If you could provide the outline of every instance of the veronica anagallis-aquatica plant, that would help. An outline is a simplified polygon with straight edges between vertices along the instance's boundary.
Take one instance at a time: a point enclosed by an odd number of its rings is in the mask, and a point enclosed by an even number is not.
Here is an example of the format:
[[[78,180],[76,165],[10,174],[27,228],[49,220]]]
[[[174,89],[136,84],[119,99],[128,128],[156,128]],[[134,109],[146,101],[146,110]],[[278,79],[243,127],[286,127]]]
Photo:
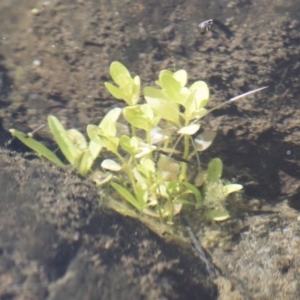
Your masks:
[[[164,223],[173,224],[174,216],[180,213],[184,205],[192,206],[196,209],[200,209],[210,218],[217,221],[224,220],[229,217],[229,213],[225,206],[226,197],[230,194],[242,190],[242,185],[235,183],[225,184],[222,178],[223,165],[221,159],[213,158],[205,169],[200,162],[200,154],[208,149],[216,136],[216,132],[204,129],[201,134],[197,134],[201,127],[201,119],[214,110],[244,97],[262,90],[267,87],[260,88],[235,97],[211,109],[206,108],[209,98],[209,91],[207,85],[204,81],[197,81],[187,87],[188,74],[184,69],[176,71],[162,70],[156,83],[157,87],[146,86],[141,94],[141,84],[139,76],[132,77],[127,68],[119,62],[113,62],[110,66],[110,74],[114,84],[106,82],[105,86],[113,97],[126,103],[125,108],[112,108],[98,125],[87,125],[88,142],[83,134],[75,129],[66,130],[59,120],[53,116],[48,116],[48,124],[55,140],[67,161],[83,175],[90,175],[98,185],[110,184],[129,205],[126,209],[136,211],[159,220]],[[33,138],[12,128],[10,133],[40,155],[61,166],[65,165],[55,153]],[[195,155],[198,166],[196,178],[188,178],[189,163]],[[100,168],[94,165],[104,147],[113,156],[102,160]],[[180,144],[182,151],[176,150]]]

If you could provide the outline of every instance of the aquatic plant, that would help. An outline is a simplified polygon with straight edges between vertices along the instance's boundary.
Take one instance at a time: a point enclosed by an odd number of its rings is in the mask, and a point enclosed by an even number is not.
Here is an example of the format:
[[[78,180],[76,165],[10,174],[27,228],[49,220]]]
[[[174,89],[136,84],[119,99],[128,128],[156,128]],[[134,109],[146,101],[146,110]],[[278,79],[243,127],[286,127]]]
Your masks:
[[[225,207],[225,200],[228,194],[241,190],[242,186],[238,184],[224,184],[222,177],[223,164],[219,158],[212,159],[206,168],[200,164],[199,153],[207,150],[214,140],[216,133],[208,130],[198,134],[201,126],[200,120],[213,110],[221,106],[263,89],[261,88],[236,97],[210,110],[206,108],[209,97],[209,91],[205,82],[197,81],[187,88],[187,72],[183,70],[172,72],[168,70],[162,70],[156,83],[158,88],[148,86],[143,89],[143,97],[139,97],[141,84],[139,76],[132,77],[127,68],[118,62],[113,62],[110,67],[110,74],[115,84],[106,82],[105,86],[114,98],[125,101],[127,106],[110,110],[98,126],[94,125],[87,125],[87,134],[90,139],[88,144],[84,135],[74,129],[66,130],[57,118],[53,116],[48,116],[48,124],[56,142],[69,163],[83,175],[91,174],[91,178],[99,185],[109,184],[137,211],[143,215],[147,215],[169,224],[173,224],[174,217],[182,210],[183,205],[192,206],[196,209],[201,209],[213,220],[225,220],[230,216]],[[10,129],[11,134],[42,156],[61,166],[65,164],[53,152],[31,137],[14,129]],[[92,166],[103,148],[107,150],[114,155],[113,159],[103,159],[100,166],[104,172]],[[193,178],[188,178],[188,168],[194,157],[198,165],[197,175]],[[177,149],[182,139],[181,152]],[[120,121],[122,114],[124,121]]]
[[[67,160],[80,174],[85,175],[89,173],[94,162],[101,150],[101,146],[93,141],[87,142],[84,135],[75,129],[66,130],[59,120],[54,116],[50,115],[48,118],[48,125],[53,136],[57,144]],[[58,158],[56,154],[41,143],[37,141],[31,136],[15,129],[9,129],[12,136],[17,138],[27,146],[33,150],[39,155],[44,157],[56,164],[60,166],[66,165]],[[99,125],[100,128],[104,122],[105,124],[105,119],[112,116],[108,114]]]

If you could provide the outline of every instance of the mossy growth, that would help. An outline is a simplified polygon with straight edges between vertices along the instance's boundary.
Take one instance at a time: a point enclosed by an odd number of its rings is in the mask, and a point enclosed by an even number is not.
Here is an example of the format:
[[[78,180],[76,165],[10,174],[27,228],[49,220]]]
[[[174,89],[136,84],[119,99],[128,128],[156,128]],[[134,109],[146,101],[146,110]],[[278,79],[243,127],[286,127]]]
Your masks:
[[[110,67],[110,74],[114,84],[106,82],[105,86],[113,97],[126,103],[125,108],[112,108],[98,125],[87,125],[87,134],[91,141],[87,142],[85,136],[75,129],[66,130],[57,118],[53,116],[48,116],[48,125],[57,144],[69,163],[83,175],[88,175],[100,186],[108,184],[119,193],[128,205],[116,202],[110,206],[131,216],[149,216],[166,224],[173,224],[175,216],[180,213],[184,205],[192,206],[196,209],[200,209],[210,218],[217,221],[224,220],[229,217],[229,213],[225,207],[225,199],[231,193],[242,190],[242,184],[224,184],[222,177],[223,164],[219,158],[213,158],[206,168],[201,166],[199,157],[202,152],[207,150],[214,140],[216,133],[209,130],[202,129],[200,120],[213,110],[262,89],[258,89],[233,98],[210,110],[206,108],[209,98],[209,91],[206,83],[198,80],[187,88],[187,72],[183,70],[172,72],[168,70],[162,70],[156,83],[157,87],[146,86],[141,94],[141,84],[139,76],[132,77],[126,67],[119,62],[113,62]],[[42,156],[61,166],[65,165],[54,153],[36,140],[21,132],[11,128],[11,134]],[[103,159],[100,167],[94,164],[99,157],[103,148],[109,151],[113,157],[109,159]],[[198,163],[198,174],[193,178],[188,178],[188,169],[191,161]],[[177,147],[183,150],[178,152]],[[201,128],[202,133],[198,134]]]

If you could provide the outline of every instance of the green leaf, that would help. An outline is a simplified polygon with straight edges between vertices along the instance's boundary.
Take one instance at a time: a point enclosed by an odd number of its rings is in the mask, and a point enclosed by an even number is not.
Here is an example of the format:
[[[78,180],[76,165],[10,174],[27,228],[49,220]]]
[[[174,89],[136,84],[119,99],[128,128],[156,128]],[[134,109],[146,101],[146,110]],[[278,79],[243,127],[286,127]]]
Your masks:
[[[130,142],[130,137],[125,135],[123,135],[122,137],[121,135],[120,141],[120,145],[124,151],[128,152],[130,155],[134,155],[135,153],[135,149],[136,151],[135,147],[132,146]]]
[[[168,194],[169,196],[170,194],[170,198],[174,198],[178,196],[180,191],[180,185],[178,181],[174,180],[169,182],[166,188],[166,190]]]
[[[163,119],[170,121],[174,123],[181,128],[180,124],[179,119],[179,107],[177,103],[170,100],[166,94],[159,90],[151,87],[146,87],[145,86],[144,91],[145,98],[147,102],[151,107],[156,115]]]
[[[178,131],[176,132],[179,134],[188,135],[192,135],[196,133],[200,128],[200,124],[190,124],[190,125],[183,127]]]
[[[203,203],[203,199],[201,193],[198,188],[194,185],[188,182],[183,182],[182,184],[189,190],[193,193],[196,199],[197,204],[201,204]]]
[[[159,74],[159,78],[157,82],[156,80],[156,84],[160,86],[161,87],[162,87],[161,78],[164,74],[168,74],[172,76],[173,74],[174,73],[169,70],[161,70]]]
[[[140,164],[137,165],[137,170],[143,175],[147,178],[150,179],[155,172],[155,165],[153,161],[154,160],[148,159],[143,159]]]
[[[96,143],[95,142],[91,140],[89,143],[88,149],[90,152],[91,158],[92,156],[93,161],[98,157],[102,148],[102,146],[100,144]]]
[[[111,186],[123,197],[132,205],[138,210],[141,211],[143,207],[143,206],[129,191],[120,185],[112,181]]]
[[[224,208],[220,209],[215,209],[208,211],[208,214],[210,218],[216,221],[223,221],[229,218],[230,216],[228,211]]]
[[[239,184],[231,184],[223,186],[223,192],[225,196],[226,196],[231,193],[239,191],[243,188],[243,186]]]
[[[196,91],[192,91],[186,99],[185,103],[183,105],[185,108],[185,113],[184,111],[185,118],[189,119],[188,120],[192,119],[192,115],[196,110],[196,98],[195,100],[196,95]]]
[[[154,116],[153,110],[152,110],[150,105],[148,104],[143,104],[145,105],[131,106],[125,107],[123,110],[123,114],[128,123],[137,128],[142,129],[148,132],[150,132],[150,130],[156,126],[159,121],[159,118]]]
[[[201,81],[197,81],[190,87],[189,91],[189,95],[186,99],[185,103],[183,104],[185,108],[185,115],[189,118],[187,119],[192,119],[197,117],[199,118],[205,115],[206,114],[206,110],[202,109],[207,105],[209,97],[209,91],[207,86],[205,82]],[[201,113],[204,115],[197,116]]]
[[[200,119],[207,115],[209,112],[208,110],[204,108],[201,108],[193,112],[190,118],[190,120],[195,119]]]
[[[80,174],[84,176],[87,175],[91,168],[94,162],[94,158],[93,158],[89,149],[88,149],[83,152],[79,163],[77,169]]]
[[[117,61],[115,61],[111,63],[110,68],[110,74],[115,83],[121,86],[123,86],[127,84],[128,83],[128,79],[131,79],[131,77],[130,73],[126,67],[121,63]]]
[[[139,76],[135,76],[133,80],[132,96],[131,99],[131,105],[135,105],[139,100],[140,96],[140,87],[141,83],[140,78]]]
[[[120,87],[117,87],[111,84],[106,82],[105,85],[106,87],[113,96],[118,99],[123,99],[129,106],[134,105],[138,102],[140,94],[140,77],[136,76],[132,78],[128,70],[124,65],[116,61],[110,64],[110,74],[114,82]]]
[[[127,122],[133,126],[140,129],[144,129],[146,131],[150,131],[151,125],[150,123],[151,121],[144,113],[141,109],[141,106],[128,106],[123,109],[123,114]]]
[[[148,195],[148,189],[147,185],[140,182],[138,182],[136,186],[135,193],[137,198],[140,204],[141,203],[147,203]]]
[[[92,140],[90,140],[88,147],[88,149],[93,160],[92,165],[96,159],[99,155],[102,148],[102,146],[98,143]],[[97,132],[97,130],[93,130],[92,128],[92,135],[95,135]],[[99,123],[98,128],[101,124],[101,121],[100,124]],[[91,164],[90,168],[92,166]]]
[[[193,83],[191,87],[189,88],[191,92],[196,91],[195,100],[196,98],[196,106],[197,108],[201,108],[206,106],[209,98],[209,90],[207,84],[203,81],[195,81],[197,82]]]
[[[76,129],[69,129],[67,130],[66,131],[68,136],[73,143],[78,149],[82,151],[86,150],[88,146],[87,147],[87,142],[85,136],[80,132]]]
[[[106,136],[113,136],[113,138],[116,134],[116,123],[120,116],[122,111],[122,109],[117,107],[110,110],[104,117],[100,123],[98,127],[100,128],[104,131]]]
[[[119,138],[115,137],[110,137],[108,138],[104,136],[101,137],[101,138],[103,142],[105,148],[110,151],[114,153],[114,154],[118,154],[118,150],[117,149],[119,145]]]
[[[160,84],[161,82],[162,87],[165,91],[169,98],[179,104],[183,104],[185,102],[185,98],[180,92],[182,87],[181,86],[180,82],[177,81],[172,75],[165,73],[163,73],[160,79]]]
[[[92,142],[101,146],[101,149],[103,146],[102,141],[98,135],[99,127],[95,125],[89,124],[87,127],[87,133]]]
[[[101,166],[104,169],[116,172],[120,171],[122,167],[120,164],[113,160],[109,159],[106,159],[102,161]]]
[[[143,156],[142,153],[144,151],[145,146],[141,139],[135,136],[131,137],[131,138],[125,135],[123,135],[120,139],[120,145],[122,148],[124,150],[130,154],[131,156],[135,156],[139,154]],[[148,146],[150,149],[147,153],[153,148],[154,148],[152,151],[156,148],[153,146],[152,147]]]
[[[37,154],[46,158],[59,166],[64,166],[64,165],[58,157],[52,151],[42,144],[34,139],[29,137],[25,134],[21,132],[14,129],[9,130],[13,137],[15,137],[28,147],[37,153]]]
[[[57,118],[51,115],[48,118],[48,123],[50,130],[53,134],[54,138],[58,145],[60,149],[66,158],[72,165],[76,165],[78,161],[81,151],[76,147],[68,136],[66,130]]]
[[[148,86],[147,85],[144,89],[144,92],[145,98],[148,97],[154,98],[157,99],[171,103],[172,101],[166,94],[165,92],[159,89]]]
[[[133,89],[134,87],[133,82],[129,82],[121,88],[124,96],[124,98],[123,98],[127,104],[128,105],[130,106],[133,105],[132,96],[133,98]]]
[[[182,69],[177,71],[173,74],[173,77],[180,83],[181,87],[185,87],[186,83],[187,85],[187,80],[188,76],[186,71]]]
[[[114,108],[107,113],[99,125],[100,126],[91,125],[91,124],[87,126],[87,133],[89,137],[94,143],[106,148],[113,153],[117,153],[117,148],[119,144],[119,138],[115,137],[117,131],[116,126],[116,122],[121,114],[122,110],[121,108]],[[100,149],[92,145],[93,149],[93,157],[97,154],[98,150],[100,153],[101,147]]]
[[[138,152],[135,156],[135,158],[139,159],[144,157],[151,153],[155,150],[157,149],[157,147],[153,145],[141,142],[139,142],[138,147]]]
[[[150,174],[154,174],[155,172],[155,164],[153,160],[151,159],[145,158],[147,159],[142,160],[141,163],[145,169]]]
[[[118,153],[117,150],[119,143],[119,138],[111,136],[107,136],[103,130],[97,126],[91,124],[87,126],[87,133],[90,139],[97,144],[101,145],[101,146],[114,153]]]
[[[206,181],[209,182],[214,183],[218,183],[221,178],[222,174],[223,164],[220,158],[215,158],[211,160],[208,166],[207,174],[207,178]]]
[[[110,93],[113,97],[119,100],[121,100],[125,97],[124,96],[121,90],[117,87],[110,83],[106,82],[105,81],[105,86]]]

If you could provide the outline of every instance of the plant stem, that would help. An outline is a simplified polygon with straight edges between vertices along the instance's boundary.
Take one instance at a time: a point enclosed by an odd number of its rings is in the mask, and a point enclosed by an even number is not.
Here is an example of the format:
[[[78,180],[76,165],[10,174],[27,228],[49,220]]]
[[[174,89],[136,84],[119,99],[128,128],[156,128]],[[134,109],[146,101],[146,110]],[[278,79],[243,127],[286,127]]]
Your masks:
[[[126,164],[126,168],[123,169],[125,173],[126,173],[129,178],[129,180],[131,184],[133,191],[136,197],[137,195],[136,182],[133,174],[132,167],[130,163],[127,164],[126,163],[122,165],[124,166]],[[138,200],[140,200],[137,197],[135,198]]]
[[[185,135],[184,138],[184,149],[183,158],[186,159],[188,158],[189,154],[189,136]],[[181,177],[182,181],[186,181],[187,177],[187,163],[183,162],[181,164]]]
[[[184,135],[184,148],[183,159],[185,159],[187,160],[189,156],[189,149],[190,147],[189,142],[190,136],[188,135]],[[181,171],[181,179],[184,181],[188,180],[187,179],[187,164],[183,162],[181,165],[182,166]],[[187,126],[189,125],[189,121],[187,118],[185,121],[185,126]]]
[[[117,152],[113,152],[118,158],[121,162],[123,164],[127,163],[126,162],[122,156],[116,151]]]

